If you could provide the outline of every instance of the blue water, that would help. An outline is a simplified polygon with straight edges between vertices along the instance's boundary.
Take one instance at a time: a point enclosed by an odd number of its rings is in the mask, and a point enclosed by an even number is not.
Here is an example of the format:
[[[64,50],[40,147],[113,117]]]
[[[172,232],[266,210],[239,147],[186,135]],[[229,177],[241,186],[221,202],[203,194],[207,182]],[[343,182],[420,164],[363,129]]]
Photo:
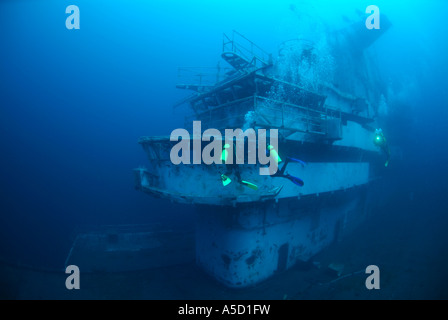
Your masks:
[[[376,4],[394,25],[371,49],[375,51],[380,73],[397,93],[399,106],[391,112],[392,116],[384,125],[390,144],[401,149],[403,158],[391,163],[389,175],[393,182],[393,191],[401,190],[394,203],[389,199],[391,206],[414,201],[417,212],[410,212],[409,217],[427,215],[437,225],[447,225],[448,161],[447,127],[448,115],[447,76],[448,72],[448,28],[445,19],[448,7],[446,1],[238,1],[201,1],[49,0],[45,1],[3,0],[0,4],[0,258],[39,267],[61,268],[71,244],[74,230],[80,226],[178,221],[182,223],[193,221],[192,209],[155,199],[134,190],[132,168],[146,164],[145,154],[137,143],[139,136],[169,134],[172,130],[183,126],[184,109],[173,110],[172,105],[185,96],[186,92],[175,88],[178,66],[216,66],[221,50],[222,33],[238,30],[270,52],[276,52],[278,43],[311,31],[310,16],[317,17],[329,28],[341,28],[364,12],[367,5]],[[65,8],[72,4],[80,7],[80,30],[67,30]],[[448,243],[448,237],[442,236],[427,240],[429,253],[436,243]],[[413,220],[405,218],[402,226],[413,225]],[[425,224],[426,233],[434,224]]]

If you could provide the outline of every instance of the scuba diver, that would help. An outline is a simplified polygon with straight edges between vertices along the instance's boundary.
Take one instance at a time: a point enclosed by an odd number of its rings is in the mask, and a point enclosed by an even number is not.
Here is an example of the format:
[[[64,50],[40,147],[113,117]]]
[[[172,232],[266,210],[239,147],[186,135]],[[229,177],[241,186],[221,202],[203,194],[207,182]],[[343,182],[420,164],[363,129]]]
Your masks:
[[[238,165],[237,165],[234,160],[233,164],[227,164],[227,162],[229,154],[227,150],[230,146],[229,144],[225,144],[222,152],[221,159],[226,165],[226,171],[225,173],[221,173],[221,179],[223,186],[225,186],[229,185],[232,181],[229,175],[232,171],[237,178],[237,182],[249,188],[254,190],[258,190],[258,186],[253,183],[241,179],[240,171]],[[234,144],[234,148],[235,150],[235,146]]]
[[[258,186],[250,182],[241,179],[240,171],[238,165],[234,163],[233,165],[227,164],[226,167],[226,172],[221,174],[221,178],[223,186],[229,185],[232,181],[229,177],[229,173],[233,172],[237,179],[238,183],[239,183],[254,190],[258,190]],[[287,166],[290,161],[300,163],[303,167],[307,164],[303,161],[295,158],[287,157],[283,164],[282,168],[277,171],[272,177],[280,177],[285,178],[289,180],[298,186],[302,187],[304,184],[303,180],[299,178],[285,172]],[[267,149],[266,153],[271,155],[277,163],[277,165],[282,162],[282,160],[273,146],[269,145]],[[227,144],[225,144],[223,149],[222,156],[222,160],[225,164],[227,161],[228,154],[227,150],[230,146]]]
[[[373,143],[377,146],[381,148],[382,151],[386,154],[387,158],[385,163],[385,167],[387,167],[390,161],[390,155],[391,155],[389,147],[385,137],[383,133],[381,128],[379,129],[375,129],[375,135]]]

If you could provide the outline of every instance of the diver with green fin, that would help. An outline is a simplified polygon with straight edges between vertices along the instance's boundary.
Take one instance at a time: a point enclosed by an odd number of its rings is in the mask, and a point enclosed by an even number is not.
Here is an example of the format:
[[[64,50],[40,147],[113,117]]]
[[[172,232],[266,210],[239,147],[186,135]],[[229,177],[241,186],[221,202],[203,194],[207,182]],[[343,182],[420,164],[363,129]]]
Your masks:
[[[300,187],[304,186],[303,180],[299,178],[285,172],[287,166],[290,161],[300,163],[303,167],[307,164],[303,161],[295,158],[287,157],[285,161],[282,160],[273,146],[269,145],[267,149],[266,153],[273,157],[277,164],[278,165],[283,162],[282,168],[277,171],[272,177],[280,177],[285,178],[289,180]],[[233,172],[235,170],[235,175],[239,183],[250,188],[254,190],[258,190],[258,186],[250,182],[241,179],[240,173],[239,169],[236,164],[226,166],[231,166]],[[226,172],[226,174],[221,174],[221,177],[223,186],[229,185],[232,181],[228,176],[230,172]],[[227,148],[231,147],[227,144],[225,144],[222,153],[222,160],[225,164],[227,162],[228,154]]]
[[[385,167],[387,167],[390,161],[390,155],[391,157],[390,149],[381,128],[377,129],[375,129],[375,136],[373,142],[376,146],[380,147],[382,151],[386,154],[387,158],[385,163]]]
[[[223,148],[222,154],[221,157],[222,162],[226,164],[226,168],[230,167],[232,171],[234,171],[236,177],[238,182],[239,183],[254,190],[258,190],[258,186],[250,182],[243,180],[242,180],[239,169],[237,164],[233,163],[234,164],[227,164],[229,154],[227,150],[230,146],[229,144],[225,144]],[[229,177],[230,172],[227,169],[225,174],[221,174],[221,178],[223,186],[225,186],[229,185],[232,181]]]

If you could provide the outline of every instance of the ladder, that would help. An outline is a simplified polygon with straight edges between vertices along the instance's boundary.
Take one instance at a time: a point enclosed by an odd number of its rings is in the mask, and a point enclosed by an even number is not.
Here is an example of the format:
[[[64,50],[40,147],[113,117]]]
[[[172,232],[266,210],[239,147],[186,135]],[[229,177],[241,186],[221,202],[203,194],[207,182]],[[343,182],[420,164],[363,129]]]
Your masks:
[[[223,36],[223,47],[222,58],[237,70],[252,69],[257,69],[266,67],[272,65],[272,55],[268,53],[258,46],[253,42],[234,30],[231,37],[230,37],[225,34]]]

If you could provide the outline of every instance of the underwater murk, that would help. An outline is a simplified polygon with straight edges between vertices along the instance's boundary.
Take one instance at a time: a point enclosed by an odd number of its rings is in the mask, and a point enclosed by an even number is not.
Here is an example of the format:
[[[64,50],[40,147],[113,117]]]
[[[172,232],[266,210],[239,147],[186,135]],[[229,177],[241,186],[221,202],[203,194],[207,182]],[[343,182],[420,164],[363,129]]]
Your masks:
[[[4,300],[27,299],[268,300],[349,299],[447,299],[447,235],[448,150],[445,143],[448,101],[445,76],[448,72],[445,13],[448,8],[446,1],[275,1],[85,1],[46,1],[6,0],[0,3],[0,298]],[[250,137],[225,142],[225,129],[253,129],[258,143],[263,128],[270,139],[250,146]],[[245,306],[244,311],[228,306],[227,314],[267,311],[260,305]],[[184,304],[178,313],[207,315],[208,309],[190,309]],[[269,163],[279,171],[261,175]],[[202,128],[194,135],[194,121],[201,121]],[[246,162],[227,164],[242,157]],[[246,163],[251,154],[256,164]]]

